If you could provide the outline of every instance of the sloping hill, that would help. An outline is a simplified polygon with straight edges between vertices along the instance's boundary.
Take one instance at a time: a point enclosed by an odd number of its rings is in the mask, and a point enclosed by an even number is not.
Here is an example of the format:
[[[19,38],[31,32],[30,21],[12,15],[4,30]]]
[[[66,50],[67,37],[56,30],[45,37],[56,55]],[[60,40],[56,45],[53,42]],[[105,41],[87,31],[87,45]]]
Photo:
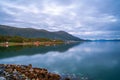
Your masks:
[[[83,39],[80,39],[64,31],[51,32],[43,29],[39,29],[27,28],[18,28],[4,25],[0,25],[0,34],[3,35],[18,36],[20,36],[30,38],[44,38],[55,39],[66,40],[79,41]]]

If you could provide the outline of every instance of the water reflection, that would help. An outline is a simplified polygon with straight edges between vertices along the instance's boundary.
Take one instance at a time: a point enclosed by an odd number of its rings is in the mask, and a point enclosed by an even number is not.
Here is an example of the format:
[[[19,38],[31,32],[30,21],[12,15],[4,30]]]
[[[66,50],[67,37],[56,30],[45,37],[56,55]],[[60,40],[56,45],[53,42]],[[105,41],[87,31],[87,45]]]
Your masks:
[[[42,55],[42,54],[27,55],[22,56],[22,55],[17,57],[13,57],[4,59],[0,59],[0,63],[8,63],[23,64],[27,64],[32,63],[34,66],[47,68],[50,71],[62,74],[62,75],[65,74],[77,76],[88,76],[86,77],[92,80],[120,80],[119,73],[120,75],[120,42],[83,42],[85,43],[78,45],[80,46],[69,47],[71,48],[66,48],[66,50],[61,50],[61,49],[61,48],[65,48],[65,46],[57,47],[59,50],[55,49],[55,48],[51,48],[52,50],[47,49],[47,54]],[[30,48],[27,52],[31,53],[31,52]],[[38,49],[33,48],[33,51],[35,51]],[[25,53],[26,53],[23,49],[22,51]],[[35,53],[39,53],[41,51],[39,51]],[[47,48],[42,48],[45,49]],[[7,55],[7,52],[6,53]]]
[[[59,45],[47,46],[12,46],[5,48],[7,47],[0,47],[0,59],[5,58],[17,56],[24,55],[32,55],[39,54],[43,54],[47,53],[51,51],[55,51],[60,52],[60,53],[65,52],[71,48],[78,45],[82,43],[83,42],[74,42],[76,43],[64,44]]]

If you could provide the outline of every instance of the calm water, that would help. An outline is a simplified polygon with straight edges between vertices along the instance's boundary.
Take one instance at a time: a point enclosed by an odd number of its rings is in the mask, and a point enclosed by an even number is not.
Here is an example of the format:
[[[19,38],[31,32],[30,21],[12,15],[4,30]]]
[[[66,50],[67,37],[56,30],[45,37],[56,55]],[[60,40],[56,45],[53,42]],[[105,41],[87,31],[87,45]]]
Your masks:
[[[0,63],[20,64],[28,64],[32,63],[34,67],[43,67],[48,69],[49,71],[61,74],[62,75],[71,75],[72,77],[76,77],[83,76],[89,78],[89,80],[120,80],[120,42],[118,41],[100,41],[102,42],[96,41],[98,42],[87,42],[71,44],[67,44],[55,46],[49,46],[45,47],[41,46],[42,47],[28,46],[22,46],[10,47],[6,48],[0,47]]]

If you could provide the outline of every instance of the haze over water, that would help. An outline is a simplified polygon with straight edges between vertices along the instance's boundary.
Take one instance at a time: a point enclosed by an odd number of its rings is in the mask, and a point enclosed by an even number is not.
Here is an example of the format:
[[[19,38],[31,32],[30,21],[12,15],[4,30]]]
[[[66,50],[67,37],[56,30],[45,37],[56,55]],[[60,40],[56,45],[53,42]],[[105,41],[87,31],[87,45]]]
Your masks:
[[[6,48],[0,47],[0,64],[25,64],[25,65],[29,64],[33,64],[34,67],[38,67],[47,68],[49,71],[61,74],[61,75],[65,74],[67,75],[71,75],[74,77],[84,76],[89,78],[91,80],[119,80],[120,78],[119,76],[120,72],[120,41],[94,41],[92,42],[84,42],[80,43],[59,45],[55,46],[49,46],[45,47],[41,46],[42,47],[28,46],[18,46],[10,47]]]

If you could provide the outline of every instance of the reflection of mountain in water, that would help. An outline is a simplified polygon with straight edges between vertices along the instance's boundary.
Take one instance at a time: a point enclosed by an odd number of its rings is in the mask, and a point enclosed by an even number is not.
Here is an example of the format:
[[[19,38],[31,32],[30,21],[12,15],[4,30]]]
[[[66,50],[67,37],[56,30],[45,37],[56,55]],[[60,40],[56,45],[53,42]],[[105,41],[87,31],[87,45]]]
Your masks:
[[[76,43],[64,44],[53,46],[38,46],[40,47],[32,46],[12,46],[7,48],[3,47],[0,47],[0,58],[4,58],[16,56],[23,55],[29,55],[40,54],[44,54],[48,52],[53,51],[64,52],[71,48],[80,44],[82,42],[78,42]]]

